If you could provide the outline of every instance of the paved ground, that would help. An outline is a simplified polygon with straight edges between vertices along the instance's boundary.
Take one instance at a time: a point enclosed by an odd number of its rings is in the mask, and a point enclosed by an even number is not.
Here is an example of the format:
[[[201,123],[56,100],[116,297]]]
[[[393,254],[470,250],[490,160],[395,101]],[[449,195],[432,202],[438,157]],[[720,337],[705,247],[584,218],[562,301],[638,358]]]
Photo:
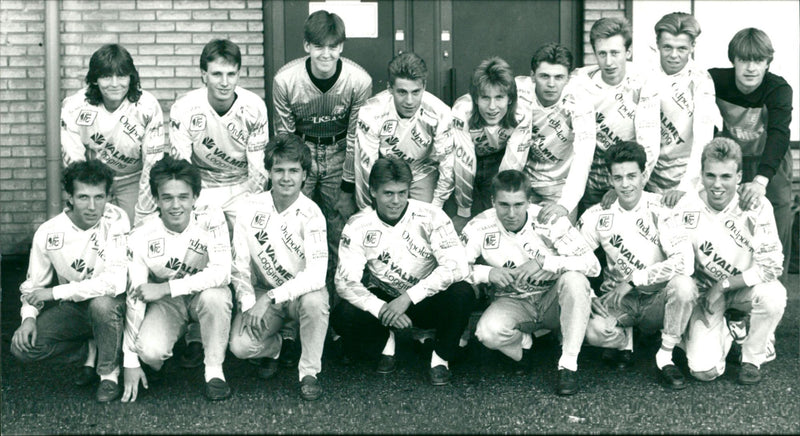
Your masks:
[[[308,404],[299,397],[296,370],[281,370],[275,380],[266,383],[256,378],[254,367],[229,355],[224,368],[234,392],[230,400],[211,404],[202,397],[202,370],[183,370],[171,359],[165,367],[165,378],[133,404],[97,404],[93,399],[94,388],[75,388],[70,382],[76,370],[49,363],[21,365],[8,353],[10,338],[19,323],[18,285],[25,277],[25,259],[4,258],[2,266],[2,421],[0,431],[5,434],[197,433],[786,433],[800,434],[800,360],[799,356],[800,276],[792,276],[789,305],[777,333],[778,360],[764,366],[764,382],[751,388],[736,385],[736,367],[731,367],[722,378],[710,383],[691,382],[687,389],[674,393],[657,385],[653,343],[638,343],[635,367],[624,373],[599,363],[600,350],[586,346],[579,359],[582,391],[566,399],[555,395],[557,348],[547,337],[534,343],[538,354],[530,375],[514,376],[506,358],[472,341],[467,361],[452,367],[454,380],[450,387],[428,387],[423,376],[430,358],[415,351],[410,337],[400,335],[398,347],[399,369],[394,375],[382,376],[373,372],[374,362],[359,362],[347,368],[326,354],[320,379],[326,393],[320,400]]]

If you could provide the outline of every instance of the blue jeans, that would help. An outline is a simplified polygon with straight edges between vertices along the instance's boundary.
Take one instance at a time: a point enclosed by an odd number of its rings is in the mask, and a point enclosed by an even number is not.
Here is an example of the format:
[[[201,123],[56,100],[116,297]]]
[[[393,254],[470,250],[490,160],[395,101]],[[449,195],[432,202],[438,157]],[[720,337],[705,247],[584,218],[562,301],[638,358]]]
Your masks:
[[[26,352],[12,345],[11,350],[12,354],[23,362],[51,359],[57,362],[76,364],[83,362],[87,357],[87,341],[94,337],[97,347],[97,374],[108,375],[119,367],[125,316],[125,299],[124,294],[117,297],[102,296],[81,302],[62,301],[40,313],[36,320],[37,333],[36,344],[30,352]]]

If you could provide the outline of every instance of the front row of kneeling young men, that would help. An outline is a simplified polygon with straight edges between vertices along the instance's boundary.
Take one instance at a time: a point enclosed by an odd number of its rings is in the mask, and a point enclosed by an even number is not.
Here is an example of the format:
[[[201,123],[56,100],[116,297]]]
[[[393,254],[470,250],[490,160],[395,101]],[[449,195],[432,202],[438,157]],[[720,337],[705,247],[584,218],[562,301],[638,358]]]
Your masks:
[[[737,143],[718,137],[705,146],[702,156],[702,190],[686,196],[672,209],[663,205],[659,194],[644,192],[646,152],[636,141],[612,145],[604,158],[617,199],[608,209],[596,204],[583,214],[576,229],[565,215],[547,223],[537,220],[541,207],[530,201],[528,176],[516,170],[501,171],[491,182],[492,206],[466,224],[459,238],[449,217],[438,207],[408,198],[412,175],[409,165],[396,158],[378,158],[369,175],[370,206],[352,217],[343,230],[334,285],[341,299],[330,314],[330,323],[347,357],[360,352],[380,357],[377,368],[381,374],[395,371],[395,332],[412,326],[436,330],[428,377],[433,386],[450,383],[449,365],[467,346],[463,335],[476,304],[476,289],[485,285],[493,299],[477,324],[475,335],[487,348],[499,350],[525,368],[535,330],[560,330],[562,351],[558,364],[558,394],[569,395],[579,390],[577,358],[583,343],[605,348],[604,357],[623,367],[631,360],[634,326],[645,332],[661,331],[661,346],[655,356],[661,382],[672,390],[685,387],[684,376],[671,360],[674,347],[684,348],[692,377],[710,381],[723,373],[733,339],[724,313],[732,308],[749,314],[749,330],[741,345],[740,384],[757,384],[770,342],[786,304],[786,290],[779,282],[783,256],[770,203],[763,198],[755,209],[741,210],[736,189],[741,178],[741,152]],[[231,239],[222,210],[212,206],[194,207],[201,190],[200,174],[189,162],[166,156],[152,167],[149,184],[160,213],[129,233],[128,215],[106,201],[113,178],[112,170],[96,160],[74,163],[63,172],[68,208],[39,228],[34,237],[27,280],[21,285],[23,325],[14,333],[11,352],[24,362],[54,357],[72,363],[85,363],[78,380],[90,384],[95,369],[100,378],[97,401],[136,401],[140,384],[147,388],[192,320],[199,322],[205,361],[205,395],[212,400],[226,399],[231,392],[222,369],[227,349],[241,359],[252,359],[264,379],[275,375],[281,344],[280,326],[288,319],[299,320],[301,355],[298,366],[301,396],[310,401],[323,393],[318,381],[330,310],[325,280],[328,256],[325,218],[317,205],[300,192],[311,164],[310,152],[298,136],[282,134],[270,139],[263,159],[272,187],[239,207]],[[607,260],[599,299],[586,278],[599,276],[602,267],[592,251],[601,246]],[[119,386],[119,355],[123,355],[124,389]],[[50,288],[55,272],[59,284]]]

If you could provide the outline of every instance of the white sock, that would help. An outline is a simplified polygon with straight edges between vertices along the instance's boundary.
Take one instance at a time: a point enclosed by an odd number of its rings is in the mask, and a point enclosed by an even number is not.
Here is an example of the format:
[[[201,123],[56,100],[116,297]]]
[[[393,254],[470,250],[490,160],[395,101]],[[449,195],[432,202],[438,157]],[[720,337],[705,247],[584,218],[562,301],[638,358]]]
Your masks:
[[[205,381],[208,382],[214,378],[218,378],[225,381],[225,377],[221,366],[217,367],[213,367],[205,366]]]
[[[657,367],[660,369],[667,365],[674,364],[672,360],[672,355],[673,349],[667,350],[662,347],[660,347],[655,356],[656,360]]]
[[[433,368],[440,365],[444,365],[445,367],[449,369],[448,363],[447,361],[442,359],[434,350],[432,353],[431,364],[431,368]]]
[[[532,345],[532,338],[531,334],[522,332],[522,336],[521,345],[523,349],[527,350],[531,349]]]
[[[106,375],[100,375],[100,380],[109,380],[115,383],[118,383],[119,375],[119,371],[120,373],[119,367],[117,367],[110,373]]]
[[[383,355],[394,356],[395,354],[395,337],[394,332],[390,330],[388,339],[387,340],[386,344],[382,352]]]
[[[572,355],[565,353],[563,353],[559,360],[558,365],[559,369],[567,369],[571,371],[577,371],[578,366],[577,363],[577,355]]]
[[[467,346],[469,341],[468,338],[466,338],[462,337],[459,341],[459,347],[462,348]]]
[[[626,344],[624,348],[621,349],[623,350],[628,350],[632,351],[633,349],[633,328],[631,327],[625,327],[624,329],[626,337]]]
[[[97,355],[97,350],[96,343],[94,339],[88,339],[88,348],[87,359],[83,366],[95,367],[95,363]]]

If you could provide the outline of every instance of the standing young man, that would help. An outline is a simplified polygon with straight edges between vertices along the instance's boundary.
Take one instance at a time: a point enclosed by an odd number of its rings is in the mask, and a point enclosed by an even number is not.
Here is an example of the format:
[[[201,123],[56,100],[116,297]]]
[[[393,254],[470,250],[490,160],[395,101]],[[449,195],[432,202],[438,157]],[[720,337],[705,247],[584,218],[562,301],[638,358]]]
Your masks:
[[[122,402],[136,401],[139,383],[148,389],[148,380],[139,361],[156,371],[160,370],[166,360],[171,357],[174,344],[185,332],[190,321],[199,323],[202,345],[205,351],[205,397],[210,400],[221,400],[229,397],[231,392],[222,369],[228,342],[231,320],[232,299],[230,290],[231,250],[227,224],[222,210],[213,206],[196,207],[202,184],[200,173],[195,166],[184,160],[166,156],[152,167],[150,180],[151,190],[161,217],[147,221],[131,233],[128,251],[130,284],[127,300],[127,308],[123,347],[125,389]]]
[[[742,169],[741,200],[743,209],[749,209],[764,195],[771,202],[784,256],[781,282],[788,287],[788,263],[792,254],[791,238],[792,218],[792,159],[789,147],[792,104],[792,88],[783,78],[768,71],[774,52],[770,39],[764,31],[754,28],[745,28],[736,33],[728,45],[728,57],[734,68],[715,68],[709,70],[716,90],[716,101],[723,118],[723,127],[719,135],[733,139],[741,146],[743,158]]]
[[[209,205],[223,209],[230,230],[233,225],[237,203],[251,193],[258,193],[264,191],[267,180],[267,173],[263,167],[263,152],[268,136],[268,117],[265,103],[258,95],[238,86],[241,67],[241,53],[239,47],[229,40],[215,39],[206,44],[200,56],[201,78],[206,87],[194,90],[177,99],[170,111],[170,139],[173,156],[190,161],[198,170],[202,179],[202,193],[197,200],[197,207]]]
[[[679,204],[683,223],[690,235],[697,260],[695,276],[701,297],[690,322],[686,340],[686,353],[691,374],[697,379],[707,381],[712,380],[725,373],[726,357],[734,339],[726,323],[724,313],[732,308],[749,314],[749,327],[741,343],[741,365],[738,377],[739,384],[757,384],[761,379],[760,365],[766,361],[768,342],[783,314],[786,304],[786,290],[778,280],[783,269],[783,257],[771,205],[768,201],[761,201],[755,208],[744,210],[740,207],[737,191],[742,178],[742,154],[738,144],[729,138],[715,138],[702,151],[702,191],[689,193]]]
[[[359,210],[370,205],[370,187],[367,182],[373,165],[379,157],[397,157],[411,166],[413,177],[409,193],[411,199],[431,203],[436,207],[441,208],[454,189],[454,148],[451,133],[451,110],[446,104],[425,90],[428,72],[424,60],[415,53],[405,52],[394,57],[388,67],[388,89],[369,99],[359,114],[356,139],[353,155],[346,160],[354,165],[353,173],[344,172],[344,182],[349,184],[348,191],[354,184],[354,194]]]
[[[360,109],[372,93],[372,80],[368,73],[352,60],[341,57],[346,36],[344,23],[338,15],[321,10],[309,15],[304,24],[304,50],[309,55],[289,62],[276,73],[273,83],[274,120],[275,132],[294,134],[300,137],[311,151],[312,161],[302,193],[319,205],[326,219],[329,253],[326,281],[330,293],[334,291],[333,278],[338,258],[337,254],[340,236],[346,221],[355,209],[349,195],[343,192],[343,181],[352,165],[345,157],[351,152],[355,138],[356,122]]]
[[[449,362],[457,355],[461,338],[476,300],[472,287],[464,281],[469,271],[464,250],[449,218],[439,207],[408,198],[413,178],[409,164],[398,158],[392,157],[375,160],[369,176],[369,188],[374,208],[368,207],[352,217],[343,231],[340,248],[341,257],[347,260],[338,264],[336,279],[337,291],[343,299],[333,310],[331,323],[344,342],[345,350],[352,351],[358,342],[363,342],[371,353],[382,349],[377,373],[388,374],[395,370],[395,330],[414,326],[437,330],[427,379],[434,385],[450,384]]]
[[[531,118],[529,140],[516,147],[507,148],[503,161],[500,166],[501,170],[508,169],[524,170],[531,181],[535,203],[545,202],[539,212],[541,223],[549,222],[555,217],[568,216],[574,224],[577,217],[577,206],[584,193],[595,149],[595,123],[594,106],[563,92],[569,80],[573,57],[568,49],[555,43],[548,43],[537,49],[531,59],[531,77],[525,77],[520,88],[520,101],[526,105]]]
[[[696,288],[690,276],[694,268],[694,258],[691,244],[676,213],[662,205],[660,194],[644,192],[646,155],[642,146],[634,142],[625,141],[611,146],[605,154],[611,184],[617,198],[607,210],[598,204],[592,207],[581,216],[579,225],[583,236],[593,250],[601,246],[607,257],[607,265],[600,290],[602,296],[591,301],[593,314],[586,332],[587,342],[591,345],[612,349],[616,352],[604,352],[604,358],[611,357],[622,368],[631,363],[633,354],[633,325],[645,333],[661,331],[661,346],[655,357],[662,383],[673,390],[686,388],[684,376],[672,361],[672,350],[679,343],[688,323],[697,294]]]
[[[117,44],[107,44],[92,54],[85,80],[87,86],[64,100],[61,112],[61,144],[64,167],[73,162],[94,158],[102,161],[114,171],[115,179],[109,200],[124,210],[134,226],[156,209],[149,190],[149,171],[153,164],[163,156],[165,136],[162,109],[155,97],[141,88],[138,72],[130,54],[125,48]]]
[[[719,123],[719,115],[714,96],[714,85],[708,72],[698,68],[692,59],[696,41],[701,32],[700,25],[692,15],[680,11],[663,16],[655,25],[656,40],[659,53],[660,67],[655,73],[660,103],[661,136],[660,149],[657,161],[645,189],[651,192],[662,193],[665,204],[672,208],[684,193],[695,191],[699,184],[701,148],[713,138],[715,123]]]
[[[78,386],[92,384],[99,374],[101,382],[96,392],[96,400],[103,403],[115,400],[122,393],[118,383],[122,332],[124,327],[125,302],[124,297],[127,275],[125,257],[126,237],[130,227],[127,213],[108,202],[114,175],[113,171],[100,161],[92,159],[69,164],[63,173],[63,187],[67,194],[67,208],[60,214],[42,224],[34,235],[26,281],[20,285],[22,323],[13,336],[10,349],[12,354],[23,362],[27,362],[51,358],[71,364],[85,362],[81,372],[75,382]],[[50,288],[54,272],[59,284]]]
[[[596,276],[601,272],[599,262],[579,233],[565,216],[543,224],[536,219],[543,207],[530,203],[530,183],[526,175],[517,170],[505,170],[496,175],[491,184],[493,208],[481,213],[468,223],[462,234],[471,268],[470,280],[473,284],[488,283],[493,291],[493,302],[484,312],[477,325],[476,336],[487,348],[499,350],[514,360],[523,363],[519,370],[524,371],[528,365],[532,339],[531,332],[541,329],[560,329],[563,337],[561,358],[558,363],[558,395],[570,395],[576,393],[579,387],[577,376],[577,361],[590,315],[590,301],[591,289],[585,275]],[[481,257],[484,264],[475,263]]]
[[[307,400],[317,399],[323,391],[316,378],[322,368],[321,360],[329,319],[329,295],[324,283],[328,259],[325,219],[317,205],[300,192],[311,166],[311,152],[299,137],[289,134],[277,134],[267,145],[265,152],[265,167],[269,172],[272,186],[269,191],[253,196],[238,210],[233,239],[235,255],[233,263],[232,279],[240,309],[234,317],[229,347],[235,356],[245,359],[260,359],[259,377],[266,379],[271,378],[277,370],[282,341],[280,330],[286,320],[299,321],[302,350],[298,366],[302,397]]]
[[[590,41],[599,64],[578,69],[573,73],[567,92],[574,94],[576,99],[590,102],[594,105],[596,128],[596,145],[585,191],[580,203],[579,213],[602,200],[606,207],[614,201],[614,192],[608,180],[609,175],[604,156],[611,145],[627,141],[636,141],[644,147],[647,159],[644,174],[646,182],[658,158],[660,133],[659,108],[655,88],[645,72],[637,69],[627,60],[631,57],[632,31],[630,24],[625,18],[602,18],[593,24],[590,33]]]

